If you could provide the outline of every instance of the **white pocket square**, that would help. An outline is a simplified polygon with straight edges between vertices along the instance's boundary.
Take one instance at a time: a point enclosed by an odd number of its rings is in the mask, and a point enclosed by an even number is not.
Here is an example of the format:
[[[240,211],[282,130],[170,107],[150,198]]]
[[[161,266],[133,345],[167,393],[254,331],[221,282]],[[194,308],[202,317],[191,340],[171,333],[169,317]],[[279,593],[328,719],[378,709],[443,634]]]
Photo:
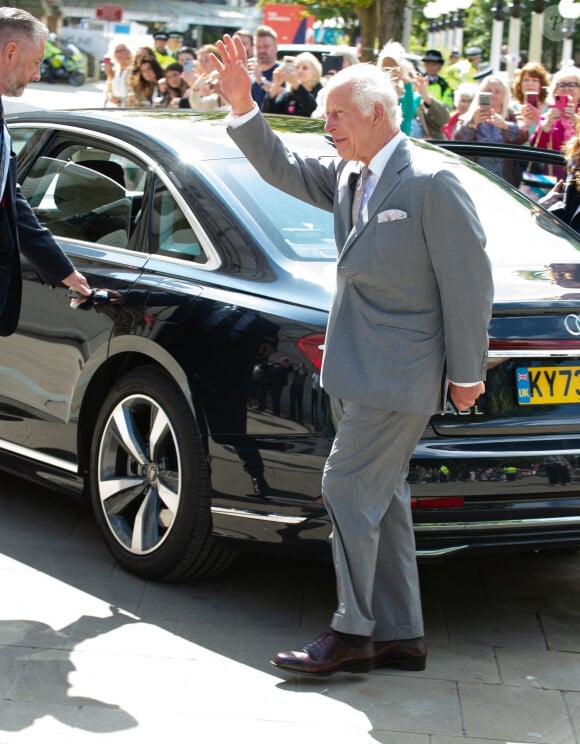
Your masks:
[[[378,222],[384,222],[405,219],[409,216],[405,211],[397,209],[389,209],[379,213],[378,216]]]

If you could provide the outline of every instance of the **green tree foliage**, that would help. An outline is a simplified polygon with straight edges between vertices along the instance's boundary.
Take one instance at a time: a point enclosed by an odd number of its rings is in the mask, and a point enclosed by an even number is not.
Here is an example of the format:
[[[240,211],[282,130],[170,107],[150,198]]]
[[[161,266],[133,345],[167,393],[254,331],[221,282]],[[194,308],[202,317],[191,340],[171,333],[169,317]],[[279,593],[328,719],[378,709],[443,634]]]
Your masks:
[[[17,7],[27,11],[43,22],[46,23],[50,31],[58,31],[59,22],[64,13],[63,0],[19,0]]]
[[[362,59],[367,60],[372,59],[375,50],[379,49],[390,39],[401,41],[403,37],[404,15],[405,0],[303,0],[300,4],[308,7],[318,20],[342,19],[347,43],[354,46],[360,39],[362,50]],[[414,18],[419,17],[423,22],[422,8],[428,0],[415,0]],[[419,30],[424,45],[426,39],[426,23],[421,23]],[[283,4],[293,4],[298,0],[278,0]],[[260,0],[262,4],[268,0]]]
[[[45,0],[21,0],[16,6],[28,12],[37,18],[42,19],[48,15],[50,11],[48,4]]]
[[[374,52],[391,39],[403,41],[405,0],[277,0],[282,4],[294,4],[298,2],[308,7],[318,20],[339,19],[343,20],[347,44],[355,45],[360,38],[363,60],[372,60]],[[503,44],[508,42],[510,16],[519,13],[521,20],[520,51],[525,54],[529,46],[531,22],[533,8],[549,7],[550,2],[538,0],[473,0],[472,6],[465,11],[463,26],[464,30],[464,46],[480,46],[483,51],[483,59],[489,59],[494,18],[503,16]],[[429,0],[407,0],[412,6],[412,20],[409,51],[421,53],[427,48],[428,23],[422,11]],[[561,44],[543,38],[543,61],[548,68],[555,69]],[[262,4],[269,0],[261,0]]]

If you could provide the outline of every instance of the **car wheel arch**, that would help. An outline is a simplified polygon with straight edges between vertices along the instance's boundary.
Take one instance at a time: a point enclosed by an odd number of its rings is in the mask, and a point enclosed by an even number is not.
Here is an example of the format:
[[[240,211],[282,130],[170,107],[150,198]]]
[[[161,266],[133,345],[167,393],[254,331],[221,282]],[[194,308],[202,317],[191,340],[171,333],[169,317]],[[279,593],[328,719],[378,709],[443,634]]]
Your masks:
[[[99,406],[90,448],[88,481],[95,514],[105,540],[117,561],[131,572],[153,580],[174,580],[213,575],[226,569],[236,555],[214,542],[211,532],[211,488],[201,435],[193,412],[183,405],[184,397],[179,388],[163,369],[153,364],[144,364],[126,370],[114,383]]]
[[[196,419],[201,432],[206,430],[205,418],[194,401],[186,373],[172,357],[165,353],[153,355],[142,349],[116,349],[116,353],[110,354],[92,373],[89,380],[85,380],[82,386],[77,387],[73,408],[79,411],[78,416],[77,447],[79,472],[86,476],[88,472],[91,442],[95,424],[102,405],[113,384],[125,374],[142,366],[153,366],[166,375],[179,387]]]

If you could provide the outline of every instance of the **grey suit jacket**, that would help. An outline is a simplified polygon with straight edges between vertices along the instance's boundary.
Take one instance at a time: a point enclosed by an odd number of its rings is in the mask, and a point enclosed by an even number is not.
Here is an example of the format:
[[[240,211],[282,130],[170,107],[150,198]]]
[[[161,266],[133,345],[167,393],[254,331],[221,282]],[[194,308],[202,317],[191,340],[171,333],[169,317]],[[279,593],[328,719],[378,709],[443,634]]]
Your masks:
[[[404,139],[394,151],[368,203],[368,221],[351,227],[352,180],[361,166],[338,158],[329,163],[287,152],[260,113],[247,122],[227,131],[265,180],[302,200],[333,211],[338,258],[336,287],[330,308],[321,378],[323,387],[330,395],[379,409],[428,414],[441,408],[444,376],[458,383],[472,383],[485,379],[488,346],[487,327],[490,320],[493,288],[490,265],[485,250],[485,236],[472,201],[453,173],[452,157],[448,169],[441,169],[439,158]],[[407,213],[407,219],[387,221],[384,213],[393,208]]]

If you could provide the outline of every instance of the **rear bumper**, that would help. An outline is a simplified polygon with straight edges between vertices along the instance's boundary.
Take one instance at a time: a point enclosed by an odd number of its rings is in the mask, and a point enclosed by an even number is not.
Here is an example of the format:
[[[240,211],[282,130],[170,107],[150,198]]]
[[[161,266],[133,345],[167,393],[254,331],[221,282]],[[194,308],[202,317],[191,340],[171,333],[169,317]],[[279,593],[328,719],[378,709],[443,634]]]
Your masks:
[[[521,551],[539,551],[551,549],[580,549],[580,514],[566,517],[546,517],[465,522],[422,522],[415,525],[415,532],[418,558],[434,560],[446,558],[469,552],[470,553]]]

